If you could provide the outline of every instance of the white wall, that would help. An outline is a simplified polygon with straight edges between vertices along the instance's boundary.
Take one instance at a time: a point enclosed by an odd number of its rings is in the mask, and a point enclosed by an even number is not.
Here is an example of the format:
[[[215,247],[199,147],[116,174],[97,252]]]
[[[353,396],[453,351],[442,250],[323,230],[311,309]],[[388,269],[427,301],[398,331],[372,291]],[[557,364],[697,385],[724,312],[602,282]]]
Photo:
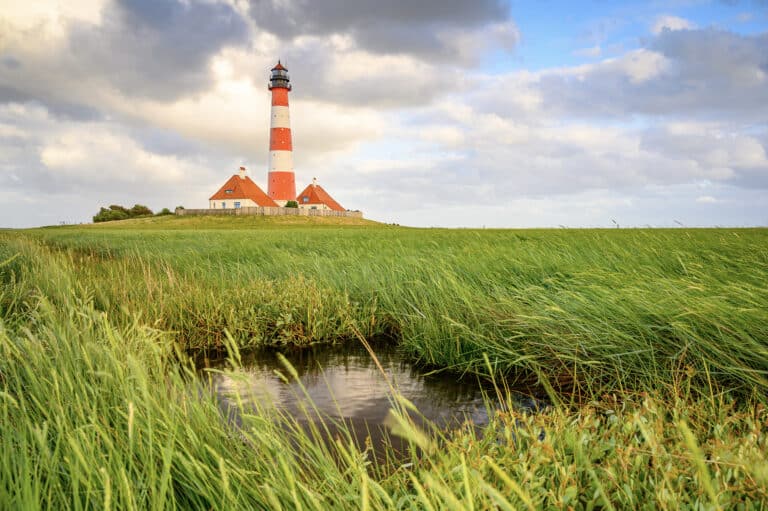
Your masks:
[[[235,209],[235,202],[239,202],[241,208],[248,207],[257,207],[258,205],[253,200],[249,199],[223,199],[219,200],[209,200],[209,209]],[[226,208],[223,208],[222,203],[226,204]]]
[[[302,204],[300,200],[299,203],[299,208],[302,209],[314,209],[312,208],[319,210],[330,210],[330,209],[327,205],[323,204]]]

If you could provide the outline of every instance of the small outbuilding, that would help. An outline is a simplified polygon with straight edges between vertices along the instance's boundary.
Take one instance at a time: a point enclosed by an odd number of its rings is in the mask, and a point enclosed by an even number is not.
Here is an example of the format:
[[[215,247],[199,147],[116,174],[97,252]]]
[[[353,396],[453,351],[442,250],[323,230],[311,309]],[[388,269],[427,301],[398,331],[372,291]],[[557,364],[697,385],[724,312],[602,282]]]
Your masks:
[[[252,207],[279,207],[277,203],[273,200],[254,182],[247,176],[245,167],[240,167],[239,174],[234,175],[214,194],[209,199],[209,209],[222,209]]]
[[[313,178],[312,184],[306,187],[302,192],[298,194],[297,199],[298,207],[302,209],[315,209],[322,210],[345,211],[345,209],[328,194],[321,186],[317,184],[317,179]]]

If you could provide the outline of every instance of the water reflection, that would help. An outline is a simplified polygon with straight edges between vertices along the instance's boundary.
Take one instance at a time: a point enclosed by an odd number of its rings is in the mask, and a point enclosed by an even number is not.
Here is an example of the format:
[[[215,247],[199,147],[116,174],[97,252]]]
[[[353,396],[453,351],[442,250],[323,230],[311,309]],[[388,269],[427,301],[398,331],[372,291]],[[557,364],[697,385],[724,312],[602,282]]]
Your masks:
[[[386,379],[367,351],[361,346],[324,346],[312,349],[290,350],[282,352],[298,373],[298,382],[293,378],[279,360],[276,352],[262,351],[243,358],[243,370],[208,373],[212,387],[224,410],[231,414],[241,401],[245,409],[258,408],[267,413],[271,409],[278,409],[300,420],[311,420],[316,410],[323,416],[338,419],[355,426],[358,446],[364,445],[366,436],[371,436],[374,443],[383,440],[381,426],[385,421],[392,406],[392,395],[387,378],[402,396],[414,404],[425,419],[439,427],[457,426],[466,421],[482,426],[488,422],[489,411],[501,406],[493,389],[472,378],[457,379],[455,375],[441,374],[426,375],[405,360],[395,348],[375,348],[376,355],[386,375]],[[511,394],[511,401],[516,406],[525,407],[533,402],[521,394]],[[226,360],[207,360],[208,367],[224,368]]]

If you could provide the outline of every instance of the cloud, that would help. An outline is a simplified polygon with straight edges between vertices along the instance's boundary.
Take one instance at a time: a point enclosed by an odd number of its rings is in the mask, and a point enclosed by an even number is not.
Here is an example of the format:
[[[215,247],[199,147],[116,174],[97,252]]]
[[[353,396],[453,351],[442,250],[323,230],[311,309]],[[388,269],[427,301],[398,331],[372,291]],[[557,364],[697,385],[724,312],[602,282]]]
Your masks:
[[[102,5],[97,19],[59,15],[19,20],[6,18],[0,20],[4,33],[2,52],[6,62],[18,63],[0,77],[0,86],[32,94],[52,104],[62,100],[77,101],[91,105],[98,103],[102,106],[116,96],[168,100],[207,89],[212,83],[209,61],[224,47],[246,44],[248,34],[247,23],[233,8],[225,4],[195,0],[187,2],[172,0],[130,1],[116,0]],[[52,80],[58,84],[56,88],[47,86]]]
[[[483,27],[492,26],[499,36],[514,44],[517,40],[516,30],[506,31],[497,27],[510,27],[510,10],[507,0],[479,0],[472,2],[464,0],[424,0],[416,2],[408,0],[398,0],[383,2],[376,0],[359,0],[352,2],[341,0],[254,0],[250,2],[250,15],[261,30],[267,31],[285,41],[309,35],[320,36],[344,34],[351,36],[360,49],[376,54],[409,54],[425,59],[453,60],[455,56],[455,36],[463,31],[478,30],[478,35]]]
[[[566,195],[510,198],[502,202],[488,202],[473,204],[470,209],[466,204],[446,205],[439,207],[411,207],[396,211],[385,205],[365,209],[367,214],[384,221],[427,227],[448,227],[470,225],[481,227],[591,227],[614,228],[611,219],[615,219],[622,227],[679,227],[679,222],[688,227],[721,225],[734,226],[754,225],[755,223],[768,224],[768,212],[763,205],[765,196],[745,189],[732,189],[726,186],[716,188],[712,193],[729,197],[733,200],[712,203],[695,201],[701,195],[698,187],[690,184],[664,187],[643,187],[630,190],[590,190]]]
[[[258,87],[247,79],[241,79],[236,76],[219,76],[216,87],[211,91],[171,102],[155,101],[138,101],[130,105],[134,113],[138,115],[146,122],[178,133],[189,139],[201,141],[209,146],[238,155],[249,162],[266,161],[268,149],[270,96],[265,87]],[[378,136],[383,124],[382,115],[372,109],[355,108],[344,105],[305,99],[295,93],[291,97],[291,119],[297,165],[309,157],[321,158],[328,154],[352,147],[364,140]]]
[[[671,31],[692,29],[696,27],[696,25],[690,21],[680,17],[669,15],[664,15],[657,17],[651,28],[652,33],[656,35],[660,34],[665,30]]]
[[[581,48],[574,51],[573,54],[577,56],[591,58],[596,58],[602,56],[602,49],[600,45],[593,45],[595,46],[585,48]]]
[[[642,138],[641,147],[675,160],[693,161],[711,179],[736,179],[743,178],[742,171],[751,172],[759,169],[765,175],[763,182],[753,181],[750,186],[768,186],[768,159],[765,148],[757,138],[737,131],[730,131],[716,124],[706,124],[690,123],[673,123],[647,130]]]
[[[224,46],[245,44],[247,35],[247,25],[235,10],[226,4],[197,1],[183,2],[176,0],[118,0],[103,13],[103,22],[99,25],[75,24],[69,36],[68,49],[71,55],[76,55],[79,66],[95,71],[124,94],[131,96],[143,96],[161,99],[171,99],[187,93],[203,90],[211,83],[208,62]]]
[[[368,158],[358,167],[343,164],[333,165],[334,171],[346,176],[346,187],[374,190],[380,200],[405,206],[443,207],[476,204],[500,203],[527,198],[562,196],[597,190],[611,190],[627,194],[646,187],[668,187],[703,182],[755,190],[765,189],[768,184],[768,162],[762,137],[747,134],[727,123],[673,122],[641,128],[616,124],[610,125],[579,121],[564,122],[561,118],[501,116],[496,113],[478,111],[445,103],[399,129],[399,134],[386,133],[383,139],[389,141],[379,149],[367,147]],[[374,159],[371,154],[382,155]]]
[[[210,181],[213,170],[191,155],[183,156],[154,152],[142,146],[125,126],[104,121],[80,122],[52,117],[44,107],[31,105],[11,104],[0,106],[0,183],[4,189],[38,197],[55,196],[64,193],[81,193],[83,198],[99,196],[105,197],[130,194],[152,198],[156,198],[181,185]]]
[[[90,186],[108,183],[114,185],[138,184],[142,187],[147,185],[182,184],[185,177],[192,178],[196,171],[182,160],[175,156],[157,154],[147,151],[130,138],[108,130],[106,126],[86,124],[64,129],[57,134],[55,139],[46,141],[40,149],[40,161],[49,175],[59,180],[82,183]]]
[[[765,58],[758,50],[765,36],[744,36],[708,29],[663,33],[643,48],[592,64],[550,69],[535,73],[523,71],[479,77],[467,85],[467,93],[457,94],[422,109],[399,134],[386,137],[400,141],[390,152],[398,155],[398,147],[411,148],[396,158],[381,158],[363,178],[353,181],[356,187],[377,189],[382,201],[394,200],[382,192],[390,181],[403,184],[397,191],[397,201],[405,207],[458,207],[462,204],[506,203],[531,198],[562,196],[607,189],[631,196],[632,191],[652,187],[677,187],[705,181],[734,189],[765,190],[768,185],[768,131],[765,124],[768,89],[756,88],[752,83],[714,76],[732,70],[760,71]],[[706,69],[704,51],[711,55],[713,70]]]
[[[11,56],[6,56],[0,59],[0,64],[7,69],[10,70],[18,69],[21,65],[21,62],[15,58]]]
[[[273,59],[279,56],[290,70],[296,87],[307,97],[325,102],[393,108],[423,105],[464,86],[466,68],[476,67],[483,56],[496,51],[513,52],[521,35],[510,15],[508,2],[498,0],[483,0],[473,3],[462,0],[406,2],[381,2],[366,0],[352,3],[340,0],[316,0],[311,2],[298,0],[276,1],[250,1],[249,11],[258,43],[253,45],[256,51]],[[262,66],[252,72],[257,76],[264,72]]]
[[[411,55],[405,54],[379,55],[355,48],[340,49],[334,42],[312,38],[295,45],[286,53],[296,96],[300,96],[331,103],[384,108],[424,105],[440,95],[454,91],[465,83],[464,75],[457,69],[424,62]],[[300,66],[292,67],[290,62],[301,62]]]
[[[314,27],[301,33],[295,31],[287,43],[256,24],[248,29],[238,9],[227,4],[202,1],[106,2],[91,19],[80,16],[42,18],[45,9],[36,14],[38,38],[25,28],[11,24],[5,58],[21,64],[0,77],[0,100],[43,104],[52,114],[89,121],[105,115],[131,122],[148,122],[221,147],[233,148],[252,157],[262,155],[248,127],[262,124],[267,72],[277,55],[302,64],[292,70],[297,106],[305,99],[312,110],[361,126],[377,126],[370,108],[387,109],[426,105],[437,98],[465,86],[464,74],[455,66],[424,60],[421,50],[382,52],[360,42],[361,30],[376,14],[394,23],[408,17],[413,33],[430,33],[456,65],[465,65],[488,47],[513,48],[519,35],[504,2],[484,1],[472,7],[468,2],[442,3],[429,10],[421,3],[402,12],[376,3],[370,9],[349,5],[341,19],[303,17],[294,23]],[[309,137],[321,152],[349,144],[371,130],[347,129],[345,122],[336,122],[347,134],[323,127]],[[277,27],[292,20],[271,18],[287,11],[318,6],[287,3],[260,2],[252,4],[251,11],[263,8],[270,16],[257,18],[269,29],[284,35]],[[40,76],[55,77],[57,87],[51,87]],[[328,10],[341,9],[341,3],[329,2]]]
[[[663,31],[643,48],[630,51],[619,57],[581,66],[543,70],[538,73],[522,73],[518,79],[522,88],[539,96],[544,110],[552,115],[572,115],[584,118],[625,118],[634,115],[669,116],[677,115],[716,119],[723,116],[743,122],[763,122],[768,116],[768,42],[768,34],[745,35],[710,28],[684,31]],[[507,90],[504,95],[515,93]]]
[[[21,2],[14,0],[0,0],[0,18],[4,18],[6,22],[12,20],[14,25],[25,30],[39,28],[42,20],[58,24],[64,21],[72,20],[85,21],[92,23],[98,23],[101,17],[101,11],[108,0],[79,0],[75,2],[62,2],[55,0],[36,0],[32,2]]]

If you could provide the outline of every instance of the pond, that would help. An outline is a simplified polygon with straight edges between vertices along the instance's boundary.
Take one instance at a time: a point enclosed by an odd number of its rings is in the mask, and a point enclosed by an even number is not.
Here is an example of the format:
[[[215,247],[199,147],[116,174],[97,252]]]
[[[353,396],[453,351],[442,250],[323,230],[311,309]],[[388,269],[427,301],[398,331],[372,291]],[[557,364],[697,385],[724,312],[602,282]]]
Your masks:
[[[242,356],[242,369],[232,372],[209,371],[206,375],[220,406],[227,416],[237,422],[238,399],[246,408],[263,409],[278,408],[305,424],[318,419],[317,412],[324,417],[343,422],[352,429],[355,443],[360,447],[366,446],[366,437],[376,452],[388,441],[396,448],[403,448],[403,442],[388,436],[385,425],[393,404],[390,383],[417,408],[421,417],[411,416],[417,424],[430,423],[440,429],[458,427],[466,423],[481,427],[489,422],[489,414],[508,405],[534,411],[544,403],[522,392],[504,391],[502,400],[492,385],[472,377],[461,377],[447,372],[427,372],[411,363],[400,351],[391,346],[373,346],[379,366],[362,345],[326,345],[312,348],[284,350],[280,352],[297,371],[298,381],[294,379],[281,361],[276,350],[264,350]],[[226,367],[226,359],[206,359],[204,367],[222,369]]]

